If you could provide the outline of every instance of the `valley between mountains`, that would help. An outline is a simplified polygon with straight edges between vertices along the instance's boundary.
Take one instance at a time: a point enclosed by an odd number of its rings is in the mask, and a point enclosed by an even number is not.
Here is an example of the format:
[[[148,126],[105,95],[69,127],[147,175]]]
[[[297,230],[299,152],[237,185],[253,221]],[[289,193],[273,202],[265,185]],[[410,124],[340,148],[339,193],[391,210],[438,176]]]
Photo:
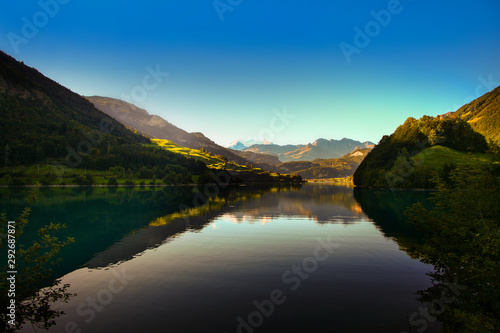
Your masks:
[[[147,185],[205,183],[214,180],[209,177],[216,172],[225,172],[232,183],[286,181],[299,182],[305,179],[343,179],[361,187],[408,188],[431,188],[434,173],[446,177],[459,163],[495,163],[498,150],[500,119],[500,86],[455,111],[434,117],[425,116],[420,119],[409,118],[390,135],[384,136],[377,144],[345,138],[339,140],[318,138],[315,142],[296,145],[277,145],[270,142],[236,141],[225,148],[198,132],[190,133],[160,117],[125,101],[101,96],[80,96],[6,54],[0,52],[0,105],[2,113],[0,152],[0,159],[3,163],[0,173],[0,185],[7,186],[31,185],[38,182],[44,185]]]

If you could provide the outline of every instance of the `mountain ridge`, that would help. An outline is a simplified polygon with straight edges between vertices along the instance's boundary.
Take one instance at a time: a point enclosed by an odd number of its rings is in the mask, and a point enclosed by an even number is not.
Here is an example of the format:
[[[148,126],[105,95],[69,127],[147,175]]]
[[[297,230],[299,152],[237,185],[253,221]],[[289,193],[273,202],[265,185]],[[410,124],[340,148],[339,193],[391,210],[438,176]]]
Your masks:
[[[250,147],[255,144],[259,144],[268,145],[273,143],[265,140],[259,141],[253,139],[245,141],[241,140],[239,140],[235,141],[229,144],[224,146],[225,147],[229,149],[236,150],[245,150],[245,149]]]
[[[372,149],[373,148],[364,148],[362,149],[357,149],[339,158],[327,159],[316,159],[312,161],[296,161],[286,162],[278,165],[279,170],[284,173],[296,173],[306,179],[314,179],[337,178],[348,177],[353,175],[357,168],[363,160]]]
[[[362,142],[347,138],[343,138],[340,140],[320,138],[311,143],[295,145],[278,145],[274,144],[266,145],[254,145],[242,151],[248,151],[256,153],[262,153],[277,156],[282,162],[301,161],[312,161],[319,158],[323,159],[340,158],[358,149],[370,148],[374,148],[374,143],[368,141]]]
[[[217,144],[199,132],[190,133],[177,127],[161,117],[157,115],[152,115],[147,111],[138,107],[133,104],[114,98],[98,96],[86,96],[85,98],[95,105],[95,107],[127,126],[134,129],[143,134],[153,138],[168,140],[185,147],[193,149],[203,149],[215,155],[222,155],[230,161],[243,165],[250,162],[248,160]]]
[[[500,131],[497,130],[500,128],[500,86],[499,86],[469,103],[464,105],[455,111],[446,113],[439,116],[443,118],[452,117],[463,119],[469,123],[475,131],[485,136],[486,139],[491,140],[499,144],[500,142]]]

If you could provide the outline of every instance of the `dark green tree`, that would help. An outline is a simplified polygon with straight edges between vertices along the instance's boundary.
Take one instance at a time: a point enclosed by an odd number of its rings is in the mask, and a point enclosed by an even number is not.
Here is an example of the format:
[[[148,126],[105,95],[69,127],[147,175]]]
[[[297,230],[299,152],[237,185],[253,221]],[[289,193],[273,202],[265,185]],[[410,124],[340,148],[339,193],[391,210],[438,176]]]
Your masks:
[[[450,171],[449,181],[436,177],[437,191],[434,196],[434,207],[428,210],[421,204],[414,205],[408,212],[411,221],[427,234],[425,243],[412,249],[425,263],[433,264],[435,271],[429,274],[433,281],[433,286],[420,292],[422,302],[441,302],[445,307],[432,314],[444,323],[444,332],[498,332],[500,328],[500,204],[500,164],[486,164],[484,165],[462,165]],[[443,292],[450,283],[455,281],[460,287],[458,294],[453,302],[443,302]]]

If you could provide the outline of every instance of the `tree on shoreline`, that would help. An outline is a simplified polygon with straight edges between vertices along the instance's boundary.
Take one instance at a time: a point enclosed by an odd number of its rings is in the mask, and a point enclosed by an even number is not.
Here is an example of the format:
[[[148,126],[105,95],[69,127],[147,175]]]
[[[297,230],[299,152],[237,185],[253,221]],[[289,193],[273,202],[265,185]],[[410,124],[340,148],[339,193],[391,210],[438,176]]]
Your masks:
[[[426,240],[423,245],[416,245],[412,250],[423,262],[434,265],[435,271],[429,274],[433,282],[433,286],[424,291],[419,292],[421,302],[435,303],[444,306],[432,315],[444,323],[444,332],[498,332],[500,325],[500,208],[500,165],[495,163],[480,165],[462,165],[451,171],[448,182],[436,176],[437,191],[434,196],[434,207],[428,211],[422,204],[415,204],[407,213],[411,221],[426,234]],[[455,281],[460,287],[453,302],[443,302],[443,292],[450,283]]]
[[[75,241],[69,237],[64,240],[59,240],[55,234],[60,229],[66,226],[52,223],[38,230],[39,237],[31,246],[25,249],[21,245],[21,239],[31,211],[30,205],[35,201],[39,190],[37,185],[30,193],[27,206],[15,222],[15,267],[18,272],[15,276],[15,317],[9,316],[10,312],[8,308],[11,303],[12,295],[9,291],[10,285],[7,279],[7,269],[3,269],[0,273],[0,304],[1,308],[0,317],[0,332],[16,332],[27,322],[39,328],[47,329],[55,324],[55,318],[64,315],[63,311],[51,309],[51,304],[57,301],[67,302],[69,298],[75,295],[68,292],[69,284],[61,284],[61,280],[54,280],[46,287],[40,290],[40,282],[48,279],[52,273],[51,266],[58,262],[57,255],[63,247]],[[0,221],[3,228],[0,239],[0,251],[6,254],[10,243],[7,230],[8,220],[5,214],[1,214]]]

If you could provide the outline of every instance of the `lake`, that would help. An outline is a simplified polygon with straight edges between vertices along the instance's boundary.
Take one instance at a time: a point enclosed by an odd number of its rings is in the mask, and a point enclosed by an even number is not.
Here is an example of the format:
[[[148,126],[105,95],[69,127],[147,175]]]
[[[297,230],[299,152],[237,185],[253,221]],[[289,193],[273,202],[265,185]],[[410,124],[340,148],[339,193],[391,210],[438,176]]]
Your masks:
[[[56,307],[65,311],[50,332],[268,332],[409,332],[409,317],[418,318],[421,324],[411,329],[423,328],[422,317],[416,315],[425,305],[418,302],[416,292],[431,286],[430,278],[425,274],[433,268],[408,255],[404,249],[413,242],[420,242],[421,236],[405,221],[404,210],[413,203],[428,200],[429,192],[365,190],[330,184],[305,184],[292,186],[260,185],[205,189],[186,186],[155,188],[59,188],[41,189],[39,200],[33,206],[25,242],[31,242],[40,227],[51,222],[66,223],[63,235],[75,237],[75,242],[63,250],[61,263],[54,270],[54,276],[71,285],[70,291],[79,294]],[[9,219],[15,219],[25,205],[26,189],[0,189],[1,211],[7,213]],[[433,323],[429,322],[426,332],[434,332]],[[34,332],[30,326],[22,332]]]

